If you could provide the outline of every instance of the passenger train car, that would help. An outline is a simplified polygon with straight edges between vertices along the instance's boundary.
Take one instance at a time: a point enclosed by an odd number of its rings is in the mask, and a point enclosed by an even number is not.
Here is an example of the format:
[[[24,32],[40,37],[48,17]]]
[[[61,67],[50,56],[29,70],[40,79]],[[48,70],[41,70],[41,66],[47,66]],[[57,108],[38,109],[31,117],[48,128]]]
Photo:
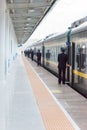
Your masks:
[[[36,60],[36,53],[39,48],[42,54],[42,61],[41,59],[42,66],[49,70],[56,75],[58,75],[58,63],[57,59],[59,52],[60,54],[61,47],[65,47],[66,52],[68,56],[68,67],[66,69],[66,81],[72,88],[76,90],[80,93],[87,97],[87,23],[85,23],[79,26],[80,27],[73,28],[66,32],[60,35],[56,34],[56,35],[49,36],[47,37],[43,40],[33,44],[31,47],[34,51],[34,60]]]

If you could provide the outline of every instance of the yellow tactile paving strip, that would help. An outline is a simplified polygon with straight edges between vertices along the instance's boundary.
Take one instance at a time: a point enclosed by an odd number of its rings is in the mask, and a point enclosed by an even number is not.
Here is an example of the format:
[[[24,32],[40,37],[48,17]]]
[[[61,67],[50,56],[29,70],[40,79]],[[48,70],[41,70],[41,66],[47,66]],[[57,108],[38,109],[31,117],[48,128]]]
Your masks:
[[[60,108],[59,106],[58,108],[58,106],[50,94],[44,86],[44,85],[33,70],[32,69],[32,68],[28,61],[23,57],[23,62],[24,60],[25,67],[27,71],[31,85],[35,96],[36,100],[37,103],[42,116],[42,117],[46,130],[75,130],[71,123],[70,122],[67,118],[66,116]]]

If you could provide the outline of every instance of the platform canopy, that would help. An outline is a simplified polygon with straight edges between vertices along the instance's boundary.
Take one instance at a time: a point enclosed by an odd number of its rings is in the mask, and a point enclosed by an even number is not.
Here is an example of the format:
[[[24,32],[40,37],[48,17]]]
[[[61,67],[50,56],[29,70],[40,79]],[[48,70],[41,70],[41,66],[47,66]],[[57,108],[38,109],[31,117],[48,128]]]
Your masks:
[[[17,38],[19,44],[22,43],[22,44],[26,42],[35,30],[36,28],[42,20],[47,13],[51,8],[52,6],[56,1],[57,0],[7,0],[7,6],[9,10],[11,19],[12,19],[13,24]]]

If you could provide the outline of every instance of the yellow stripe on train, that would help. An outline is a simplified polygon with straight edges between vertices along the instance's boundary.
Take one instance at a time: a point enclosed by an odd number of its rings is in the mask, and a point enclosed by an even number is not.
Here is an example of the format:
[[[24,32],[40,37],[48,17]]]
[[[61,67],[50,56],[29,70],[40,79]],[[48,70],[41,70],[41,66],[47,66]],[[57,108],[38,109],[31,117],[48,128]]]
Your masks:
[[[87,74],[85,74],[79,71],[75,70],[73,70],[73,73],[81,77],[86,78],[87,78]]]
[[[44,61],[54,65],[57,66],[58,66],[58,63],[53,61],[44,59]]]
[[[58,63],[50,60],[44,59],[44,61],[50,63],[48,64],[56,65],[54,66],[58,67]],[[66,67],[70,67],[70,65],[68,64],[66,64]]]

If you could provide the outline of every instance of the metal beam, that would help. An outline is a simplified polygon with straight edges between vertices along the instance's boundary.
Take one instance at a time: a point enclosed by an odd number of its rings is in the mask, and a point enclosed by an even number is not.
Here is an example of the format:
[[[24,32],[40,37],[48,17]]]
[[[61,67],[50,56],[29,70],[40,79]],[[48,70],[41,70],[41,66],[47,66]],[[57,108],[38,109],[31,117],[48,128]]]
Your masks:
[[[20,32],[25,33],[27,33],[25,32],[30,33],[31,33],[31,31],[27,31],[21,30],[16,30],[15,32],[19,33],[17,32],[22,33]]]
[[[36,2],[32,3],[9,3],[8,6],[9,9],[19,9],[30,8],[32,9],[35,8],[33,9],[38,8],[45,8],[50,6],[51,5],[50,2]]]
[[[13,23],[25,23],[36,24],[37,21],[39,21],[34,19],[33,21],[23,20],[12,20]]]
[[[25,24],[22,24],[18,25],[14,25],[15,30],[17,28],[34,28],[34,24],[30,25],[32,24],[27,25]]]
[[[14,27],[18,27],[23,26],[21,27],[30,26],[35,26],[36,24],[36,22],[27,22],[27,21],[23,23],[16,23],[18,24],[14,23]]]
[[[27,14],[29,13],[25,14],[26,13],[22,14],[17,14],[13,13],[15,14],[10,14],[11,18],[17,17],[15,18],[26,17],[41,17],[43,13],[38,12],[40,13],[35,12],[37,13],[31,13]]]

